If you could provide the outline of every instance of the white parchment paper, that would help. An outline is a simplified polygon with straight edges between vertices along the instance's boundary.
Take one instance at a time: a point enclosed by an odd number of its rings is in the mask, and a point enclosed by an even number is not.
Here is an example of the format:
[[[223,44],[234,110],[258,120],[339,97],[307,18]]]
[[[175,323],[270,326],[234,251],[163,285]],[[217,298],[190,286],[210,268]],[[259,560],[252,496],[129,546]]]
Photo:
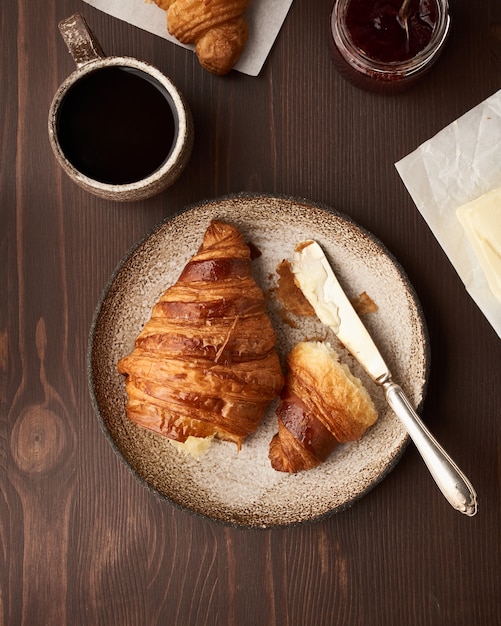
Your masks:
[[[469,293],[501,338],[501,305],[491,292],[480,264],[456,216],[456,208],[501,185],[501,90],[449,125],[414,151],[395,164],[396,168],[416,205],[455,268]]]
[[[253,76],[258,76],[282,26],[293,0],[253,0],[246,14],[249,24],[249,39],[241,57],[234,68],[240,72]],[[168,33],[166,23],[166,12],[153,3],[149,3],[144,0],[84,0],[88,4],[99,10],[167,40],[179,46],[193,50],[194,47],[181,44]]]

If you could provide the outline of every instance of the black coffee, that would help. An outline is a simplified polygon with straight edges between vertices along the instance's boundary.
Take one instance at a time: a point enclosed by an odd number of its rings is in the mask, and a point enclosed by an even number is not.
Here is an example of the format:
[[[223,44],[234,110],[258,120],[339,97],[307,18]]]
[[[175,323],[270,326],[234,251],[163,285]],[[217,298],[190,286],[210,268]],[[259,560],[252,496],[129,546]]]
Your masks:
[[[82,78],[71,87],[61,102],[57,120],[58,139],[63,153],[76,169],[92,179],[109,184],[127,184],[143,179],[157,170],[167,159],[175,141],[176,127],[170,96],[160,83],[139,70],[120,66],[114,66],[97,70]]]

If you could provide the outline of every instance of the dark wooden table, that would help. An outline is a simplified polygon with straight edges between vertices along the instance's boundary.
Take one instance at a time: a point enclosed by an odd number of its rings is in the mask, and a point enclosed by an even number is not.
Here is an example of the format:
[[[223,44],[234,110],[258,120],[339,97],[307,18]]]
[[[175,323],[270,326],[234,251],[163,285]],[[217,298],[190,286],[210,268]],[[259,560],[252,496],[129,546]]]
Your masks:
[[[0,285],[0,623],[7,625],[99,625],[370,626],[490,626],[501,624],[500,499],[500,341],[469,295],[405,190],[393,163],[501,87],[501,19],[497,0],[452,0],[453,30],[445,51],[431,74],[412,91],[397,97],[375,96],[352,87],[335,72],[328,53],[329,0],[295,1],[259,78],[235,73],[220,79],[201,70],[193,54],[110,17],[77,0],[17,1],[0,3],[1,158],[0,163]],[[142,487],[119,460],[101,432],[89,398],[86,373],[86,345],[94,310],[108,278],[129,247],[169,215],[198,200],[241,191],[266,192],[305,197],[343,211],[380,238],[403,265],[419,295],[429,327],[433,363],[423,418],[475,485],[479,498],[478,516],[470,519],[453,510],[439,493],[412,444],[394,471],[349,510],[318,522],[292,528],[243,530],[215,523],[176,509]],[[197,132],[193,156],[181,180],[163,194],[145,202],[121,204],[100,200],[79,189],[62,172],[51,154],[46,128],[49,103],[58,85],[74,68],[57,28],[57,22],[77,11],[84,13],[106,52],[136,56],[157,65],[174,79],[191,104]]]

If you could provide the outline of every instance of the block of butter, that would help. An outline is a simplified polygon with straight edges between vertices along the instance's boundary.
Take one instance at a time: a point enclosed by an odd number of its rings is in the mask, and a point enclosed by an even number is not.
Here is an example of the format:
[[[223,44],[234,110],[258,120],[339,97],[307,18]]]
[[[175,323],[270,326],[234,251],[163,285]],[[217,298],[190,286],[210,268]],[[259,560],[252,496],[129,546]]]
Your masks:
[[[497,188],[458,208],[456,214],[471,244],[486,277],[489,286],[496,299],[501,303],[501,188]]]

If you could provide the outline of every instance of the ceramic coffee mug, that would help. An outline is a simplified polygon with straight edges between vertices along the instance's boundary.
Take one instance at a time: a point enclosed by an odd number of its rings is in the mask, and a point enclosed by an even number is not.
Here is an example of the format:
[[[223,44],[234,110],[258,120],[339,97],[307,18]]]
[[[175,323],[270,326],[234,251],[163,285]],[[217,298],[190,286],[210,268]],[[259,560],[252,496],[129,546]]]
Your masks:
[[[183,171],[191,155],[194,133],[192,116],[186,101],[171,80],[150,64],[130,57],[106,56],[82,16],[76,14],[59,24],[59,30],[78,68],[62,84],[55,95],[50,108],[48,128],[51,146],[59,163],[74,182],[97,196],[120,201],[140,200],[158,194],[174,183]]]

